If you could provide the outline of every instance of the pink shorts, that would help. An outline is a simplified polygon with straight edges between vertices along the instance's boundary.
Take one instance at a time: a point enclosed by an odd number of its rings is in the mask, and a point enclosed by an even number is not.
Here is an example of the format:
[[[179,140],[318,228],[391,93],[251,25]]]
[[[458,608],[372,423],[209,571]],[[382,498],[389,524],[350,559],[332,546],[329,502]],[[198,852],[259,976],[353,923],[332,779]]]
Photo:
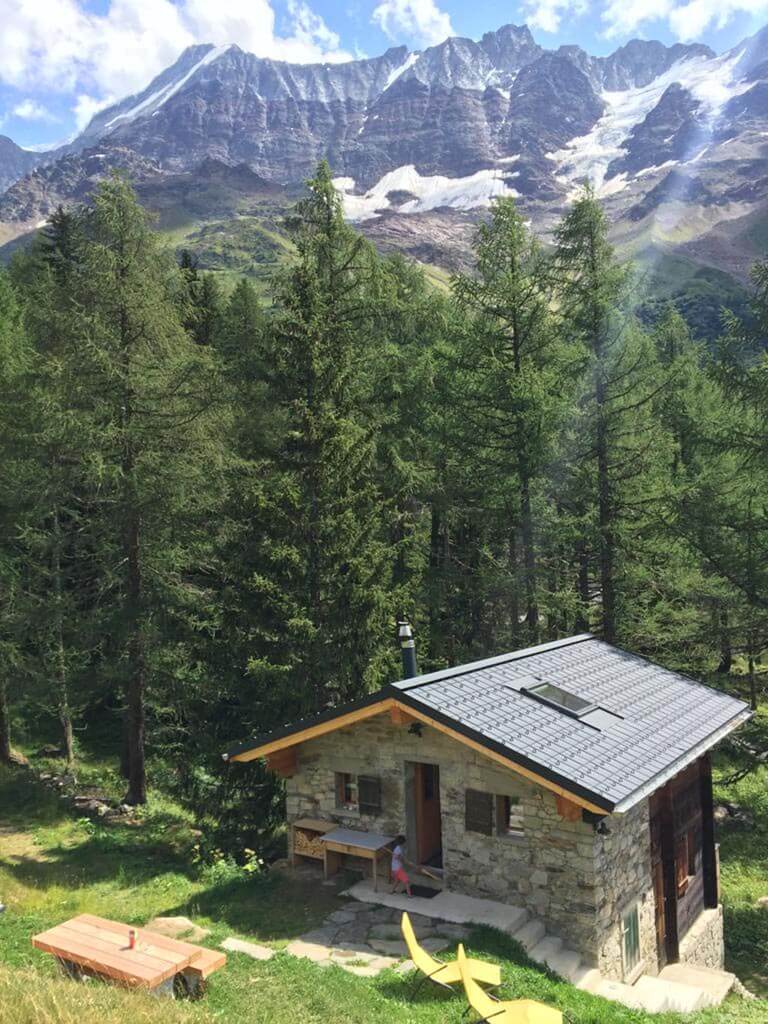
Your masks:
[[[407,874],[403,868],[399,868],[392,873],[392,877],[394,881],[401,882],[406,885],[410,884],[409,883],[409,878]]]

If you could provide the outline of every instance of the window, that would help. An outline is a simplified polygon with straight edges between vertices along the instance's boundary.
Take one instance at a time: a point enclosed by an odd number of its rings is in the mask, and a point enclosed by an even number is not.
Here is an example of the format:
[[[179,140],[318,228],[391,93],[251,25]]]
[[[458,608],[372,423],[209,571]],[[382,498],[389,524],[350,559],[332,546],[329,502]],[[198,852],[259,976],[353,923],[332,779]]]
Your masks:
[[[357,780],[358,794],[358,805],[361,814],[374,815],[380,814],[382,809],[381,788],[381,778],[370,776],[359,776]]]
[[[335,776],[336,794],[336,805],[339,810],[358,811],[362,814],[375,815],[380,814],[382,805],[380,778],[372,776],[358,776],[348,773],[337,772]]]
[[[469,789],[465,792],[465,827],[467,831],[472,831],[491,836],[493,832],[493,794]]]
[[[689,838],[687,834],[678,838],[675,845],[675,861],[677,892],[679,896],[683,896],[687,890],[689,882],[690,853]]]
[[[497,796],[497,835],[502,836],[522,836],[525,832],[519,797]]]
[[[541,683],[533,687],[526,688],[524,692],[545,704],[552,706],[574,717],[580,717],[588,711],[596,708],[593,703],[567,691],[558,686],[548,683]]]
[[[630,974],[640,963],[639,916],[637,903],[622,916],[622,939],[625,976]]]
[[[701,844],[700,835],[694,831],[690,831],[688,837],[688,873],[689,877],[695,876],[697,872],[697,852]]]
[[[336,773],[336,806],[341,809],[350,810],[358,810],[358,793],[357,780],[352,774],[346,773]]]
[[[691,830],[676,840],[675,849],[675,865],[678,896],[683,896],[687,891],[689,884],[696,874],[697,870],[697,854],[700,844],[700,839],[696,830]]]

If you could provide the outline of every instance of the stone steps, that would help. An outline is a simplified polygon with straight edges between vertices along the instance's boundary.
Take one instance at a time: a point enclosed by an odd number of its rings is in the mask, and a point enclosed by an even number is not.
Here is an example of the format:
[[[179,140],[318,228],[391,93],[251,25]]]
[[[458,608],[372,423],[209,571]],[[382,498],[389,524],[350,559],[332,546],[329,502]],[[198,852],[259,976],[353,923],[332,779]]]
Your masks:
[[[700,988],[663,979],[659,977],[653,977],[643,974],[633,987],[643,996],[646,1008],[653,1012],[674,1011],[684,1013],[693,1012],[709,1004],[708,995]]]
[[[526,952],[530,954],[532,949],[543,939],[546,933],[546,927],[543,921],[537,918],[531,918],[520,927],[513,935],[514,939],[522,945]]]
[[[405,896],[374,892],[370,884],[358,883],[346,894],[363,902],[376,903],[422,915],[426,919],[440,919],[462,924],[480,923],[495,926],[521,944],[532,960],[544,964],[551,970],[580,989],[632,1008],[654,1013],[671,1011],[690,1012],[709,1006],[719,1005],[731,989],[735,981],[734,976],[725,972],[677,964],[666,967],[658,977],[643,975],[632,985],[604,977],[598,969],[584,962],[578,952],[566,946],[562,938],[547,932],[545,923],[523,909],[443,891],[436,898],[406,900]]]
[[[690,966],[683,964],[673,964],[666,967],[660,972],[659,977],[668,981],[696,987],[704,991],[711,1000],[704,1004],[709,1006],[720,1005],[733,988],[737,977],[729,972],[710,968]]]

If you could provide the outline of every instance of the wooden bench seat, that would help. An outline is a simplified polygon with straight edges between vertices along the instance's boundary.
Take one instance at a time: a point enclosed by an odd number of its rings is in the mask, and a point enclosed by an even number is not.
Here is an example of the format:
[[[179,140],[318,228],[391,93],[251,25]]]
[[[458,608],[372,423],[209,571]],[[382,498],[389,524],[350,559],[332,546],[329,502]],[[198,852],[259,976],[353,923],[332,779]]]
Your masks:
[[[202,948],[202,951],[186,969],[187,973],[198,975],[200,978],[205,979],[217,970],[225,966],[227,957],[225,953],[213,949]]]

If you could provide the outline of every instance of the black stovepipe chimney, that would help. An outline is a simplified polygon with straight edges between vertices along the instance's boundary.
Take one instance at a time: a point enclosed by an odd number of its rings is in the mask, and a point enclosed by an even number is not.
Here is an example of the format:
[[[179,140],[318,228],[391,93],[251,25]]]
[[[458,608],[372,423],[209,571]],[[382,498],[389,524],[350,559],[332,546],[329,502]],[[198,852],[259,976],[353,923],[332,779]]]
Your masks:
[[[414,677],[418,674],[415,649],[415,644],[412,629],[410,625],[407,621],[402,621],[398,623],[398,635],[400,640],[402,657],[403,671],[403,678],[405,679]]]

